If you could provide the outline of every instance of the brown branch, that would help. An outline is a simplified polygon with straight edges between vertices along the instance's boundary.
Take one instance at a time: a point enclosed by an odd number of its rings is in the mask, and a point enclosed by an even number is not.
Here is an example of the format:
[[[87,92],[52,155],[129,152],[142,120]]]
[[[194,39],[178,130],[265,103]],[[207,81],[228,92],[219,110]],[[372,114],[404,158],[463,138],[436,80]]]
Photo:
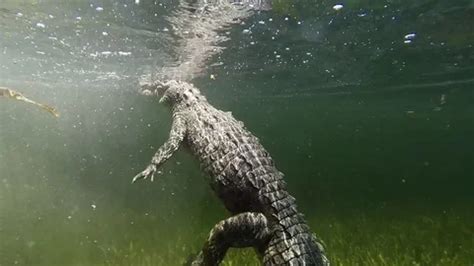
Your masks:
[[[51,114],[56,117],[59,117],[59,114],[55,108],[45,104],[39,103],[29,99],[22,94],[14,90],[4,87],[0,87],[0,97],[5,97],[19,101],[21,101],[35,105],[50,113]]]

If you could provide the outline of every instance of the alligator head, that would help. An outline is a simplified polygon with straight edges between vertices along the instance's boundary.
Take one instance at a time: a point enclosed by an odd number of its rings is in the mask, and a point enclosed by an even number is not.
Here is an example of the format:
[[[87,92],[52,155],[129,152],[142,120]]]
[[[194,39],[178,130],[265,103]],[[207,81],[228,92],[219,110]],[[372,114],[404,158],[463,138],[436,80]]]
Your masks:
[[[200,92],[193,84],[182,81],[171,80],[164,82],[160,81],[156,81],[152,83],[141,83],[141,94],[149,96],[157,96],[160,98],[159,103],[167,103],[171,105],[180,104],[185,104],[187,105],[198,101],[199,100],[205,100],[204,96],[202,96]]]

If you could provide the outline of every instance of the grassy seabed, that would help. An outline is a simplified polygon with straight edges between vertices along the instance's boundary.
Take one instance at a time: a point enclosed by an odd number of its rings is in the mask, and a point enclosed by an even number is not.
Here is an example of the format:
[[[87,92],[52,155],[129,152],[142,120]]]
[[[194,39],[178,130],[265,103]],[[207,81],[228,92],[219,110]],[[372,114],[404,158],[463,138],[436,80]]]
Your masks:
[[[313,229],[323,240],[332,265],[470,265],[474,265],[474,230],[473,213],[448,211],[417,212],[377,210],[373,212],[354,212],[329,216],[320,215],[319,219],[308,217],[309,223]],[[161,243],[159,248],[155,243],[147,243],[138,241],[130,244],[128,248],[104,250],[105,261],[104,265],[181,265],[193,254],[197,253],[207,234],[200,234],[177,239],[171,244]],[[252,249],[231,249],[228,253],[223,264],[228,266],[239,265],[260,265],[256,256]]]

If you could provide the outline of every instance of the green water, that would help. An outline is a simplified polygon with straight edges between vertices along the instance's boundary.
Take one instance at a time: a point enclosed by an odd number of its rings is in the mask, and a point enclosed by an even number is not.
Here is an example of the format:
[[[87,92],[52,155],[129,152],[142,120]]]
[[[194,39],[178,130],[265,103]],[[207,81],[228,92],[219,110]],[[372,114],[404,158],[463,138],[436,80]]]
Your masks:
[[[291,6],[284,1],[275,1],[274,11],[256,14],[245,23],[228,29],[231,40],[223,44],[227,50],[210,62],[204,74],[194,80],[215,107],[230,111],[259,137],[285,175],[288,186],[314,231],[323,239],[333,265],[474,265],[474,259],[474,56],[473,47],[474,3],[470,1],[353,1],[344,1],[344,8],[336,12],[332,1],[301,1]],[[0,85],[15,88],[31,98],[56,106],[62,116],[56,119],[32,106],[0,98],[0,265],[179,265],[198,251],[212,226],[229,215],[208,187],[195,159],[183,149],[165,164],[158,180],[131,185],[131,178],[145,167],[155,150],[166,140],[171,123],[169,111],[155,100],[136,94],[138,77],[168,63],[173,58],[160,36],[167,25],[163,17],[176,8],[172,1],[162,1],[162,5],[147,1],[73,1],[60,5],[55,1],[0,1]],[[228,265],[259,265],[252,250],[231,250],[224,263]],[[417,33],[411,44],[404,43],[404,35]],[[241,33],[252,24],[252,35]]]

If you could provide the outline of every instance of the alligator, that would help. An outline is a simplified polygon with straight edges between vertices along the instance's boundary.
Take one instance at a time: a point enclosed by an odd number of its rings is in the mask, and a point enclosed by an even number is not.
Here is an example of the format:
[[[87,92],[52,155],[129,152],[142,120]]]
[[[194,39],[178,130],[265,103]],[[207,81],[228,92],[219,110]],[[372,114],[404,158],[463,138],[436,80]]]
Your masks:
[[[275,166],[273,159],[261,144],[258,138],[248,131],[242,122],[234,118],[230,112],[225,112],[213,107],[193,84],[182,81],[171,80],[166,82],[154,82],[141,85],[141,93],[145,95],[159,96],[159,103],[166,103],[171,107],[173,119],[169,138],[158,150],[147,167],[133,178],[132,183],[142,179],[154,179],[159,167],[184,143],[199,159],[202,168],[209,177],[211,187],[224,204],[226,208],[233,216],[221,221],[214,226],[201,251],[192,262],[192,265],[219,265],[229,248],[253,247],[264,265],[307,265],[328,266],[329,262],[324,252],[322,244],[311,231],[297,207],[295,200],[287,191],[284,176]]]

